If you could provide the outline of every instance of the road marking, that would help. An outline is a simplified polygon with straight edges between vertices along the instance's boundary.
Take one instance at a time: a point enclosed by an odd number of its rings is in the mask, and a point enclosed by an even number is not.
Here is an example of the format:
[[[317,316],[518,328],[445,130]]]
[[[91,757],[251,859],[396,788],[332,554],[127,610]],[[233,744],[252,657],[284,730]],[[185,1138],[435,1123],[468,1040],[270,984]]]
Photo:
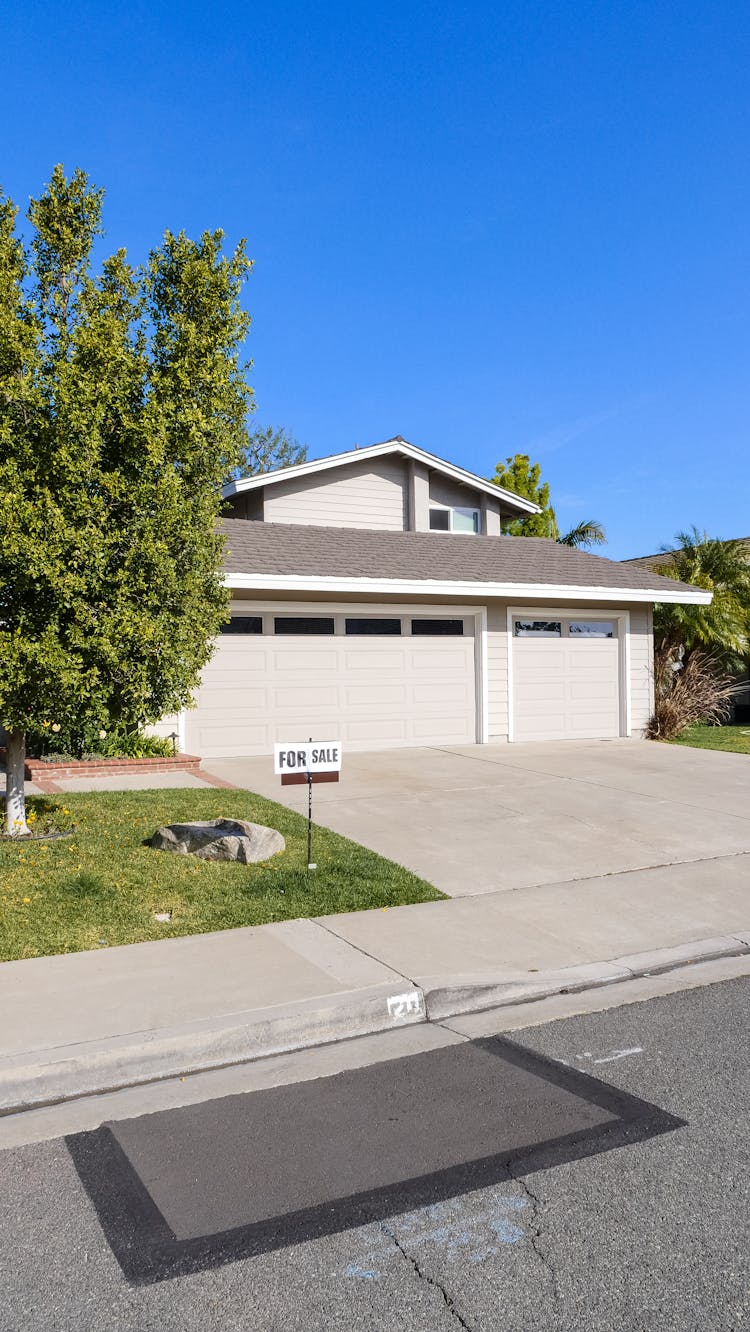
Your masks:
[[[643,1053],[643,1047],[637,1046],[614,1050],[607,1054],[596,1058],[591,1052],[585,1052],[575,1057],[579,1060],[591,1060],[594,1065],[600,1065],[605,1064],[638,1054]]]
[[[501,1252],[501,1246],[516,1244],[525,1237],[524,1229],[509,1218],[509,1214],[522,1211],[530,1205],[527,1199],[502,1195],[478,1213],[469,1208],[463,1199],[430,1205],[393,1218],[388,1222],[405,1248],[409,1251],[427,1246],[435,1248],[447,1262],[461,1256],[476,1265]],[[382,1279],[384,1267],[399,1257],[398,1250],[388,1237],[384,1237],[344,1267],[344,1275],[349,1278],[371,1281]]]

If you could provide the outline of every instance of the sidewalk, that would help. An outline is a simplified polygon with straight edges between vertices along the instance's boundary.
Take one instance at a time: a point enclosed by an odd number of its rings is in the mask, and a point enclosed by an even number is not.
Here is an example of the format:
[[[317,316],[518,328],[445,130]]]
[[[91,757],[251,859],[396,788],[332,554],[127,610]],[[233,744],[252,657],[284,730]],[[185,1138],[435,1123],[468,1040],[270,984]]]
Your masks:
[[[697,960],[750,952],[750,854],[737,854],[711,860],[409,906],[326,917],[5,964],[0,969],[0,1112],[9,1112],[413,1024],[615,982]]]

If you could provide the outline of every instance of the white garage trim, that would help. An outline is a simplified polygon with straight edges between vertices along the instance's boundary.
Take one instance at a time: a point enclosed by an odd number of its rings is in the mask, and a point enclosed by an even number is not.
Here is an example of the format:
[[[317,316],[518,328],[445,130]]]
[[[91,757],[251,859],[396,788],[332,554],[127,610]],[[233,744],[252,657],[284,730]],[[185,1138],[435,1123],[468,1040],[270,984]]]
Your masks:
[[[489,735],[489,695],[487,607],[452,603],[394,602],[389,603],[294,600],[264,600],[231,598],[230,614],[282,615],[286,614],[342,616],[353,615],[379,616],[418,616],[456,618],[471,618],[474,624],[474,659],[476,712],[475,731],[477,743],[486,743]],[[183,712],[180,733],[180,745],[184,744],[185,721]]]
[[[619,657],[620,735],[629,738],[632,733],[632,710],[630,664],[630,612],[625,609],[594,609],[582,606],[539,606],[507,605],[507,627],[508,649],[507,653],[508,693],[508,742],[515,741],[514,640],[513,622],[516,617],[567,619],[583,618],[618,621]]]
[[[476,580],[452,581],[356,577],[328,577],[319,575],[227,573],[224,579],[226,588],[263,592],[284,591],[319,593],[363,593],[379,595],[401,595],[423,597],[467,596],[506,600],[518,596],[538,595],[556,599],[578,597],[611,605],[612,601],[635,603],[668,603],[710,605],[713,594],[697,587],[675,589],[656,585],[664,580],[656,576],[653,588],[629,588],[558,584],[494,583]]]

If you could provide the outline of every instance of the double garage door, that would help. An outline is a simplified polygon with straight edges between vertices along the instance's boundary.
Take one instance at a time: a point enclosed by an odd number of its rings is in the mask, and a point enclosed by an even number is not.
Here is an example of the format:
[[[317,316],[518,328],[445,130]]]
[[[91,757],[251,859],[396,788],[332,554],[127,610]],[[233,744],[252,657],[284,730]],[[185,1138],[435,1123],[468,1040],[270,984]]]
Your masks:
[[[477,737],[473,616],[451,618],[402,614],[294,615],[282,612],[234,616],[205,671],[194,709],[187,714],[185,750],[208,758],[268,754],[276,742],[307,738],[340,738],[349,750],[476,742]]]

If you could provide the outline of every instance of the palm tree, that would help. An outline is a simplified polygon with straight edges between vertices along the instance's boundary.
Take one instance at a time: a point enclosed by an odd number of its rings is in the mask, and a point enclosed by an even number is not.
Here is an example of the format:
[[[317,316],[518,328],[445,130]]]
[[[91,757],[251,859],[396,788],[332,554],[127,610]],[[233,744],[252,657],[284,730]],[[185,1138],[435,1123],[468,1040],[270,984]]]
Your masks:
[[[595,520],[586,520],[580,522],[568,532],[555,538],[559,544],[574,548],[588,548],[592,546],[606,544],[607,539],[603,526]]]
[[[655,710],[649,726],[651,736],[668,739],[693,722],[702,720],[721,724],[731,713],[731,699],[739,690],[735,675],[750,652],[750,563],[747,546],[739,540],[719,541],[694,527],[677,535],[677,548],[662,547],[662,555],[670,557],[652,566],[655,573],[710,590],[714,595],[710,605],[690,606],[659,603],[654,606],[654,654]]]
[[[666,651],[680,649],[688,653],[700,647],[721,658],[730,666],[750,654],[750,561],[747,547],[742,541],[713,539],[693,525],[690,531],[677,533],[676,548],[663,547],[663,554],[669,555],[669,560],[653,567],[654,571],[664,576],[705,588],[713,593],[712,604],[705,606],[656,605],[654,612],[654,630],[656,647]]]

